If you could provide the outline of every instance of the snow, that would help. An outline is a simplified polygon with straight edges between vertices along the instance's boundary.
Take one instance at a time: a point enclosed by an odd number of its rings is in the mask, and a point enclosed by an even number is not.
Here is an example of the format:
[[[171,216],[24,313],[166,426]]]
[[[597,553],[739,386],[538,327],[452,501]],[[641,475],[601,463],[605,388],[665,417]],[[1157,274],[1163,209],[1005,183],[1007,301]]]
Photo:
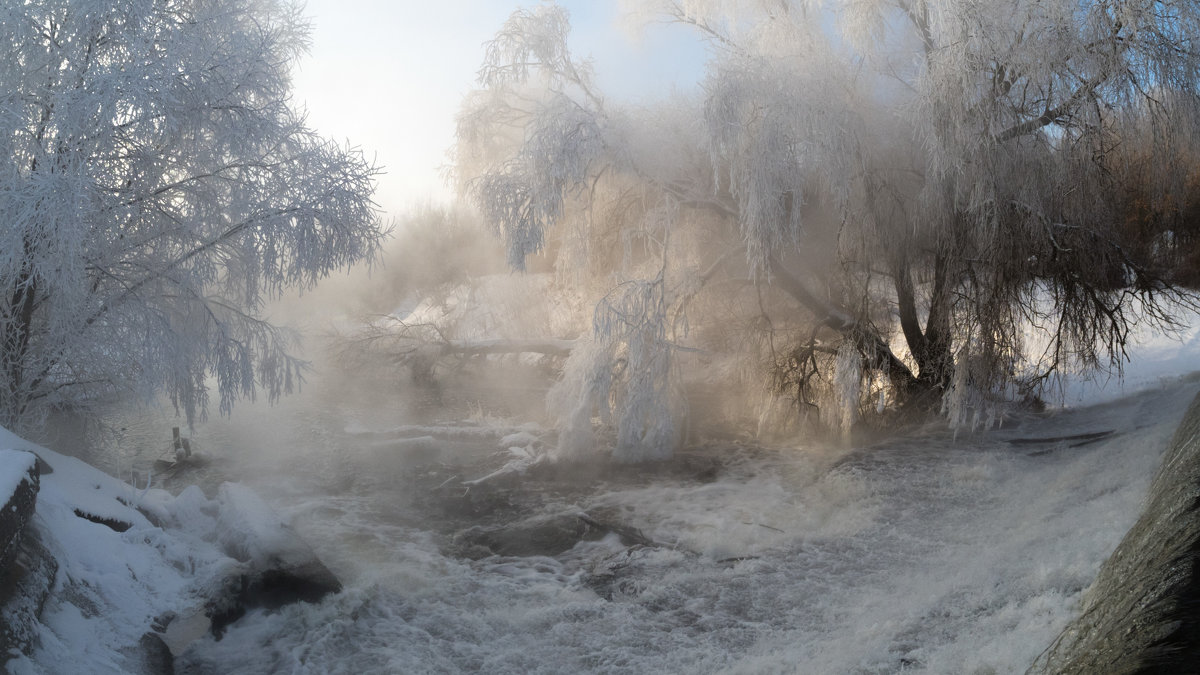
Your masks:
[[[238,560],[252,562],[257,567],[265,567],[272,557],[293,561],[304,558],[308,552],[302,541],[256,493],[241,484],[226,482],[219,487],[216,501],[219,505],[217,524],[218,539],[222,549]]]
[[[36,453],[44,449],[39,446],[20,437],[10,432],[2,427],[0,427],[0,448],[10,449]]]
[[[479,485],[493,479],[512,474],[524,474],[531,468],[540,464],[549,458],[544,448],[540,447],[541,440],[526,431],[504,437],[500,442],[500,448],[507,448],[503,455],[509,459],[500,468],[477,479],[461,481],[463,485],[468,486]]]
[[[36,463],[36,456],[25,451],[6,449],[0,449],[0,505],[7,503],[23,481],[27,480],[29,473]]]
[[[192,578],[180,570],[198,568],[206,552],[197,546],[184,544],[152,525],[143,515],[119,501],[131,502],[136,496],[133,488],[94,469],[79,460],[36,446],[0,429],[0,442],[14,442],[38,454],[54,471],[42,476],[33,525],[41,534],[42,542],[60,565],[54,590],[45,608],[39,636],[41,644],[31,659],[22,656],[6,664],[13,673],[126,672],[127,664],[121,649],[136,644],[155,616],[177,607],[188,591]],[[132,524],[123,534],[75,515],[77,511]]]
[[[1129,335],[1128,360],[1122,363],[1120,372],[1107,373],[1103,372],[1088,376],[1072,375],[1062,381],[1057,392],[1052,391],[1049,400],[1070,407],[1081,407],[1110,401],[1140,392],[1165,386],[1200,369],[1200,312],[1180,307],[1176,317],[1180,324],[1179,332],[1172,334],[1156,331],[1143,324],[1135,325]],[[1035,344],[1047,338],[1031,333],[1026,337]],[[1054,393],[1061,394],[1056,400]]]
[[[0,464],[8,478],[10,458],[16,457],[27,468],[35,453],[54,470],[42,476],[32,525],[60,568],[38,630],[39,644],[31,657],[19,656],[5,664],[13,675],[75,673],[130,673],[133,648],[157,618],[172,614],[194,618],[218,585],[241,566],[222,549],[232,539],[251,556],[266,557],[272,528],[282,528],[279,518],[251,491],[234,483],[223,486],[215,500],[208,500],[197,486],[188,487],[177,498],[159,489],[138,490],[93,468],[83,462],[29,442],[0,427],[0,444],[26,451],[0,450]],[[120,533],[78,515],[83,514],[130,524],[130,529]],[[160,527],[130,505],[137,505],[153,516]],[[186,621],[173,632],[180,634],[195,626]],[[197,636],[171,636],[184,645]]]

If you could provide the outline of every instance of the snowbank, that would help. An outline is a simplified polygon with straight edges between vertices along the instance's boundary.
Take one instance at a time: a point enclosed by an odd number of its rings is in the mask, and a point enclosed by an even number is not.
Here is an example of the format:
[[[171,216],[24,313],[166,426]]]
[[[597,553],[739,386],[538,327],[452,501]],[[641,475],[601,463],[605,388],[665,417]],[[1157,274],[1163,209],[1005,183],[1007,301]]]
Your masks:
[[[256,599],[245,592],[273,580],[310,574],[321,593],[294,594],[290,599],[312,599],[341,588],[336,579],[260,499],[244,487],[226,484],[214,500],[207,499],[199,488],[191,487],[176,497],[160,489],[138,490],[80,461],[43,448],[0,429],[0,485],[10,486],[17,471],[30,468],[34,452],[44,465],[35,511],[20,546],[30,577],[17,581],[18,590],[42,578],[49,591],[43,597],[0,605],[0,621],[20,637],[4,657],[10,673],[121,673],[162,672],[189,641],[204,634],[221,617],[235,616]],[[285,599],[281,591],[274,601]]]
[[[1200,369],[1200,313],[1187,308],[1179,308],[1176,318],[1180,325],[1179,330],[1173,334],[1160,333],[1143,323],[1136,324],[1130,332],[1127,348],[1128,361],[1122,362],[1120,372],[1099,372],[1087,375],[1068,373],[1059,384],[1058,390],[1051,389],[1048,398],[1049,402],[1060,402],[1068,407],[1083,407],[1115,400],[1139,392],[1163,386]],[[1031,328],[1027,338],[1035,345],[1047,339],[1044,335],[1037,335]]]

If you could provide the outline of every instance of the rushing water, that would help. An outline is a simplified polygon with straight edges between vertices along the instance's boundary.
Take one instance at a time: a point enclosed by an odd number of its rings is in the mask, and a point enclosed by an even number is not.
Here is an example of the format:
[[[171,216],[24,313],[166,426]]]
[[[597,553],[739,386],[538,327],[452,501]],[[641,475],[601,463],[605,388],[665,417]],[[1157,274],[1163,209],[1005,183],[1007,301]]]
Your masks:
[[[218,640],[205,637],[176,662],[181,673],[650,673],[1009,673],[1023,672],[1077,611],[1082,592],[1134,519],[1173,429],[1198,387],[1184,382],[1103,406],[1014,421],[988,433],[956,436],[939,428],[920,429],[887,444],[847,451],[804,446],[765,448],[731,441],[691,447],[667,464],[648,467],[541,467],[468,486],[514,456],[494,438],[443,440],[363,433],[413,421],[404,401],[372,394],[305,395],[272,409],[247,409],[197,428],[192,442],[208,463],[157,483],[175,489],[197,480],[210,492],[220,480],[241,480],[265,495],[297,528],[346,584],[346,591],[317,604],[250,612]],[[130,417],[122,437],[120,466],[144,470],[170,439],[170,419],[142,413]],[[1029,441],[1112,430],[1099,440]]]

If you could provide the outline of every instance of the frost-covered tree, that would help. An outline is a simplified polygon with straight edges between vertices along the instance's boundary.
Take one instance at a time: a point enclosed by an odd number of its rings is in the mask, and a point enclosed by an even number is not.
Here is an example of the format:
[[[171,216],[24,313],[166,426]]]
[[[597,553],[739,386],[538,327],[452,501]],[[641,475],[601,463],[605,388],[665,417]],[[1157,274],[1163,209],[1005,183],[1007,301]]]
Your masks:
[[[778,385],[792,387],[801,402],[818,381],[853,406],[852,389],[868,385],[879,410],[901,405],[944,408],[957,424],[981,414],[995,397],[1035,396],[1062,371],[1120,365],[1130,330],[1139,320],[1170,329],[1174,303],[1192,300],[1123,237],[1122,181],[1130,174],[1116,149],[1134,128],[1143,152],[1166,159],[1147,199],[1161,201],[1182,153],[1154,154],[1199,130],[1200,7],[1191,2],[1151,0],[770,0],[666,0],[635,5],[650,16],[693,26],[711,42],[704,92],[638,108],[611,104],[567,48],[567,14],[551,4],[515,13],[488,48],[479,91],[468,99],[460,119],[457,171],[460,184],[505,240],[514,267],[549,244],[560,265],[619,285],[596,306],[592,354],[610,365],[566,369],[589,382],[578,399],[611,411],[623,401],[656,401],[657,408],[624,409],[632,429],[618,433],[620,443],[657,457],[671,437],[661,419],[673,412],[654,397],[669,393],[684,349],[710,323],[756,322],[764,331]],[[696,307],[712,294],[724,294],[724,310],[705,314]],[[714,278],[744,278],[738,289],[712,290]],[[576,411],[567,418],[591,422],[591,411]]]
[[[1140,316],[1169,325],[1165,302],[1175,296],[1160,277],[1129,253],[1119,235],[1112,153],[1118,130],[1136,118],[1161,131],[1153,141],[1162,148],[1195,130],[1197,58],[1190,46],[1200,32],[1198,7],[1184,2],[937,1],[771,4],[752,19],[728,20],[722,3],[665,3],[669,15],[716,35],[722,48],[711,71],[705,108],[716,161],[723,161],[751,258],[764,270],[782,242],[808,243],[803,211],[790,205],[823,199],[840,227],[837,305],[853,320],[830,319],[856,339],[865,358],[907,392],[941,392],[951,383],[955,366],[975,369],[969,379],[985,390],[1019,380],[1028,388],[1067,366],[1118,363],[1130,327]],[[883,346],[890,331],[869,311],[882,281],[900,328],[910,367],[902,367]],[[1020,331],[1031,322],[1045,328],[1050,337],[1043,353],[1031,353]]]
[[[307,45],[307,25],[297,4],[286,0],[40,0],[5,4],[0,10],[0,143],[9,166],[0,177],[0,425],[29,426],[53,406],[81,406],[108,392],[167,391],[190,421],[208,407],[209,378],[214,378],[221,411],[261,389],[274,398],[295,386],[301,363],[289,354],[289,335],[258,317],[264,301],[288,286],[309,286],[332,270],[372,256],[384,231],[370,198],[376,170],[356,152],[325,140],[312,131],[290,97],[290,68]]]

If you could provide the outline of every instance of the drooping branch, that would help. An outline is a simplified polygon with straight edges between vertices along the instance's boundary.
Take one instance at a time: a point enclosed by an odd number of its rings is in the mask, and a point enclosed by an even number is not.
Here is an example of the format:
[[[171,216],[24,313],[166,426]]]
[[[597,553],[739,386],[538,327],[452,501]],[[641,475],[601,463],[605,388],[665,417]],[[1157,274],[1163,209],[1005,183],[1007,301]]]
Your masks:
[[[849,313],[815,294],[802,282],[788,272],[775,255],[771,254],[769,259],[772,282],[802,305],[817,315],[819,322],[854,341],[871,367],[883,372],[900,391],[907,392],[914,390],[918,381],[909,368],[893,352],[874,327],[866,325],[856,319]]]
[[[1104,80],[1103,76],[1097,75],[1081,84],[1069,97],[1057,106],[1046,110],[1038,117],[1014,125],[1002,131],[994,136],[995,142],[999,144],[1030,133],[1054,123],[1073,108],[1086,96],[1092,93]]]
[[[926,59],[936,50],[936,44],[932,34],[928,6],[926,0],[902,0],[899,5],[913,24],[919,30]]]

